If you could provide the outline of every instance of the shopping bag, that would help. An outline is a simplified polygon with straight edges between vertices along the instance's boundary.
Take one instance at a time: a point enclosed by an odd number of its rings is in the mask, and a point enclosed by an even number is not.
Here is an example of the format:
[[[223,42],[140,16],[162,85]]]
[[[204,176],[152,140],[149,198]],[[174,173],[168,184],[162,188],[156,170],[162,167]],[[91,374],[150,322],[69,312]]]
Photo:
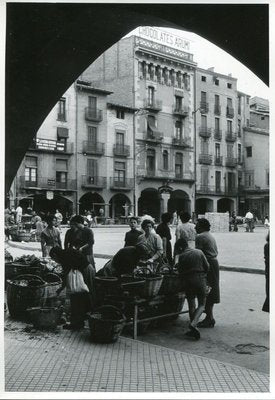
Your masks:
[[[79,270],[75,269],[71,269],[68,274],[67,277],[67,283],[66,287],[68,295],[69,294],[80,293],[89,292],[88,286],[85,284],[84,280],[83,275]]]

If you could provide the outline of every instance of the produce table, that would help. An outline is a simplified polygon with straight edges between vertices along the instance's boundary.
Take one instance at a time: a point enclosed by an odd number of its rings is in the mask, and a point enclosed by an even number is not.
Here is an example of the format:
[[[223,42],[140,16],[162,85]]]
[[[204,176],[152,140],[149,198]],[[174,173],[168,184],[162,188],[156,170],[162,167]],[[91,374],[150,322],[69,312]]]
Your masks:
[[[127,296],[107,295],[104,300],[104,304],[113,305],[119,308],[125,313],[127,320],[126,325],[133,325],[133,338],[136,339],[138,335],[138,324],[175,316],[181,314],[188,313],[188,310],[182,311],[185,298],[185,292],[179,292],[174,294],[159,295],[149,298],[131,297]],[[177,311],[169,312],[169,308],[175,307]]]

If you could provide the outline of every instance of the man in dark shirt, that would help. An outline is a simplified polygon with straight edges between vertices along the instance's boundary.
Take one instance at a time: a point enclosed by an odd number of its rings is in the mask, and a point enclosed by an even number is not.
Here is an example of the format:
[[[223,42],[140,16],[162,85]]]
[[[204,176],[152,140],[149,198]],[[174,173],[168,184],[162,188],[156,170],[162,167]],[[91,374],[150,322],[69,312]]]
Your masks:
[[[130,231],[126,232],[125,237],[125,246],[123,247],[134,246],[137,244],[138,237],[143,233],[139,230],[138,229],[138,221],[136,217],[131,217],[130,220],[129,225],[131,229]]]
[[[206,301],[207,285],[207,272],[209,268],[209,264],[205,256],[201,250],[189,248],[186,239],[181,238],[175,243],[175,248],[179,257],[178,263],[176,266],[179,272],[180,278],[183,284],[188,302],[190,322],[189,330],[185,335],[189,337],[192,337],[198,340],[200,337],[200,333],[197,327],[200,317],[204,310]],[[197,298],[198,302],[198,306],[196,309],[195,299]]]

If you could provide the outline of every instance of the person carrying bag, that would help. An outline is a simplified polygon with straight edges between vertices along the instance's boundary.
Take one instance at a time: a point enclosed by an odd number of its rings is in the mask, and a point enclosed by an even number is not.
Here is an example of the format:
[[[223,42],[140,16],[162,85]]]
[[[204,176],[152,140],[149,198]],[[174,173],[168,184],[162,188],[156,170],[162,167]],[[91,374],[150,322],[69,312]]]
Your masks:
[[[70,316],[70,324],[63,325],[63,329],[78,330],[84,327],[84,323],[88,312],[92,311],[94,300],[94,279],[95,275],[93,266],[88,263],[87,259],[80,251],[72,249],[64,250],[57,247],[53,247],[50,252],[51,257],[63,267],[63,282],[61,287],[57,291],[57,296],[65,287],[70,298],[71,313]]]

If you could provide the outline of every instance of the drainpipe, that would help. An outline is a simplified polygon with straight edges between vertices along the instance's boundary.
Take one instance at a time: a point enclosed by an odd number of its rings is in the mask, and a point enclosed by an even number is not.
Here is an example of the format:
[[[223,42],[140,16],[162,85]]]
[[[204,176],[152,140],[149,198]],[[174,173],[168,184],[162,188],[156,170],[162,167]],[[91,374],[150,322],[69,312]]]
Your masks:
[[[197,175],[196,172],[197,164],[196,157],[197,153],[196,144],[197,131],[196,122],[196,112],[192,115],[194,115],[194,177],[195,181],[194,188],[194,212],[196,212],[196,179]],[[194,110],[196,110],[197,106],[196,83],[196,71],[194,68],[194,102],[193,107],[194,105]]]
[[[76,189],[75,200],[76,202],[75,206],[76,214],[79,214],[79,210],[78,193],[78,96],[76,84],[74,84],[75,90],[75,99],[76,107],[75,130],[75,173],[76,185]]]

